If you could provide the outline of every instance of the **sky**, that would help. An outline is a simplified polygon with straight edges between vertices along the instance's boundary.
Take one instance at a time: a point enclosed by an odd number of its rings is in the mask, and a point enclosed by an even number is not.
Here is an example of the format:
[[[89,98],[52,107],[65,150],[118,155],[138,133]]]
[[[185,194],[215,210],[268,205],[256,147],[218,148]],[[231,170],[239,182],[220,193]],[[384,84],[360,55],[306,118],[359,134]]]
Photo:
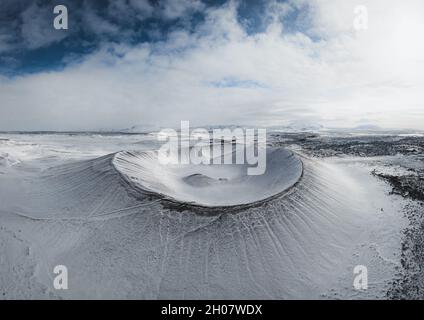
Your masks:
[[[52,1],[0,0],[0,131],[43,130],[117,130],[137,125],[178,126],[181,120],[188,121],[195,126],[225,124],[260,126],[307,125],[348,128],[366,125],[395,129],[424,129],[424,0],[303,0],[269,1],[155,0],[70,0]],[[57,30],[52,26],[55,15],[52,9],[60,3],[68,8],[68,30]]]

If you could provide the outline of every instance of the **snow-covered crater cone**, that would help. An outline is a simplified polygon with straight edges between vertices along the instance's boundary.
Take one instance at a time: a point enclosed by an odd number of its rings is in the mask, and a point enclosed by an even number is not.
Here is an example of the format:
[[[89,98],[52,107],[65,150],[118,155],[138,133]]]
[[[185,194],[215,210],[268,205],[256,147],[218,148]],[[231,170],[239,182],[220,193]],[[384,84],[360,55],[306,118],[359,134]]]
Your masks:
[[[303,174],[303,167],[301,159],[291,151],[281,148],[271,148],[266,150],[266,171],[260,175],[248,175],[248,168],[253,166],[246,164],[198,164],[179,165],[162,164],[159,160],[157,151],[130,152],[125,151],[115,154],[113,161],[115,167],[134,187],[146,192],[158,195],[168,200],[204,207],[220,207],[249,205],[267,200],[285,192],[297,183]]]

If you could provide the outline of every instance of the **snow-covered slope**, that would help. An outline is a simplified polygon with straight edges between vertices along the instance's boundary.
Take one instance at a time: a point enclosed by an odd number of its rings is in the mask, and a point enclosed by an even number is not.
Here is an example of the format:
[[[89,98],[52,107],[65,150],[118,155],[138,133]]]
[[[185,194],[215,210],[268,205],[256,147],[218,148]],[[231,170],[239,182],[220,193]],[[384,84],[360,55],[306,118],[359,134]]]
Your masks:
[[[158,160],[158,151],[130,152],[122,152],[115,155],[114,164],[127,180],[133,183],[142,190],[161,196],[174,201],[209,207],[226,206],[240,206],[262,201],[285,192],[299,180],[303,172],[301,160],[290,151],[281,148],[266,150],[266,169],[263,175],[248,175],[249,164],[186,164],[177,165],[163,164]],[[180,151],[190,153],[189,149]]]
[[[399,214],[401,203],[390,200],[386,193],[388,187],[370,175],[368,166],[355,162],[311,159],[297,153],[303,163],[303,176],[287,193],[235,211],[219,208],[210,215],[190,207],[170,205],[152,192],[144,193],[141,182],[139,187],[129,179],[131,165],[125,173],[117,158],[139,165],[141,151],[110,154],[86,160],[69,160],[59,165],[49,165],[43,170],[35,170],[44,160],[20,163],[0,177],[0,237],[4,254],[1,266],[0,287],[7,287],[11,297],[100,298],[232,298],[236,299],[253,298],[321,298],[336,297],[359,298],[384,297],[399,262],[399,241],[402,218]],[[353,267],[360,264],[368,266],[371,287],[365,293],[353,289]],[[69,290],[54,290],[53,285],[53,267],[60,264],[68,267]],[[281,151],[270,158],[285,161],[284,155],[291,154]],[[282,177],[276,174],[269,178],[276,182]],[[264,194],[258,189],[257,199],[264,199]],[[199,197],[195,192],[190,191],[186,196]],[[266,170],[279,170],[271,164]],[[236,198],[239,188],[231,191]],[[276,184],[276,191],[285,186]],[[168,180],[163,180],[169,188]]]

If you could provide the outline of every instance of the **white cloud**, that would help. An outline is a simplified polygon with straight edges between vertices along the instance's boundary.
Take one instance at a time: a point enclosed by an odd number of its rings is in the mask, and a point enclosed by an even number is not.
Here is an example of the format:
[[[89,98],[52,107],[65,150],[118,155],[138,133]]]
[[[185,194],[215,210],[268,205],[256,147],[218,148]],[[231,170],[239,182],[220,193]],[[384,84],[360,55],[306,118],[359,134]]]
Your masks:
[[[35,3],[34,3],[26,9],[22,14],[21,35],[26,47],[32,49],[41,47],[61,40],[68,35],[66,32],[55,30],[52,26],[52,11],[48,11],[46,7],[40,7]]]
[[[164,0],[161,4],[162,14],[164,18],[170,19],[174,19],[186,16],[187,13],[191,11],[194,12],[203,10],[204,6],[202,2],[198,0],[177,0],[179,1],[171,0]]]
[[[264,33],[248,35],[237,21],[235,2],[221,8],[208,9],[205,23],[193,33],[176,29],[165,42],[134,46],[106,44],[97,52],[85,58],[83,62],[69,66],[64,70],[0,80],[0,130],[37,129],[70,130],[126,127],[139,123],[157,123],[163,125],[174,125],[181,120],[189,120],[197,124],[220,123],[244,123],[275,124],[293,121],[313,121],[332,126],[354,126],[364,121],[388,127],[423,128],[424,118],[423,104],[424,98],[424,50],[419,40],[424,31],[422,20],[424,4],[420,1],[362,1],[369,9],[369,30],[360,32],[353,31],[353,14],[356,1],[333,1],[315,0],[309,4],[308,18],[312,23],[305,32],[287,34],[279,19],[291,13],[286,6],[275,19],[275,7],[269,14],[272,22]],[[261,85],[214,85],[234,78],[241,83],[256,83]],[[293,0],[291,6],[303,7],[302,0]],[[308,35],[320,35],[322,39],[314,42]]]

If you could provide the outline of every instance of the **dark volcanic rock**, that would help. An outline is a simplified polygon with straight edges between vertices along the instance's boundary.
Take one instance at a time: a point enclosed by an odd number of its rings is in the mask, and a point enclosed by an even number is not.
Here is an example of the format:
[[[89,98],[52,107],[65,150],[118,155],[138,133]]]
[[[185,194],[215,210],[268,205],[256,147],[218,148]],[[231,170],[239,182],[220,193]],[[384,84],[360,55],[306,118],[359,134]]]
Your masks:
[[[398,194],[404,197],[409,197],[416,200],[424,201],[424,174],[420,173],[416,175],[411,174],[411,175],[396,176],[382,173],[378,173],[374,170],[372,174],[381,178],[387,181],[392,187],[392,194]]]
[[[346,155],[363,157],[382,156],[391,156],[399,154],[407,155],[420,154],[424,154],[424,138],[420,137],[378,136],[374,135],[366,136],[348,136],[346,137],[320,136],[316,134],[272,134],[271,137],[276,145],[284,145],[296,144],[301,146],[304,152],[312,156],[320,157],[324,157],[340,155]]]

